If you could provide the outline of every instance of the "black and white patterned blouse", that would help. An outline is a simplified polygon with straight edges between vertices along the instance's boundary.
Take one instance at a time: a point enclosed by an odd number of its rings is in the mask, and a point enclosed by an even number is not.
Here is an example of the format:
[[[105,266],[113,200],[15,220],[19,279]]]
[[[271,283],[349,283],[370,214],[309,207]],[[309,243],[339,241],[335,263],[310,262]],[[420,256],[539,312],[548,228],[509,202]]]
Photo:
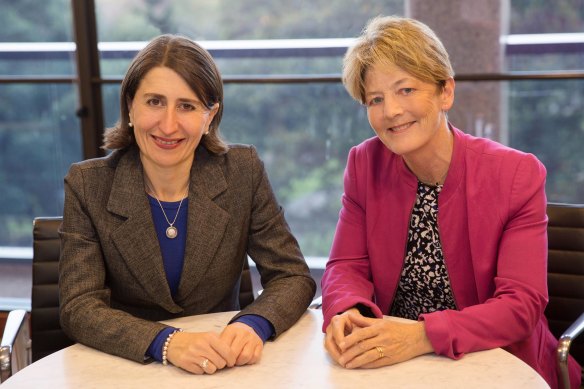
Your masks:
[[[412,212],[408,236],[407,251],[403,269],[390,314],[394,316],[417,320],[419,314],[449,309],[456,309],[439,237],[437,222],[438,206],[438,197],[443,185],[431,186],[418,182],[417,200]]]

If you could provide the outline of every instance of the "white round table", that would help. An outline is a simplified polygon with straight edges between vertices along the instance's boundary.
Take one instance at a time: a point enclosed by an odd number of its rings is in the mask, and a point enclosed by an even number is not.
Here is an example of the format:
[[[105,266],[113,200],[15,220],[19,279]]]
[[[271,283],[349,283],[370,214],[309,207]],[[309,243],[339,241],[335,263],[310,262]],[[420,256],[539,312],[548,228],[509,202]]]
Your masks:
[[[340,367],[331,360],[323,347],[322,314],[321,310],[308,310],[294,326],[274,341],[266,343],[261,361],[255,365],[224,369],[213,375],[195,376],[171,365],[165,366],[157,362],[144,365],[100,352],[91,348],[77,344],[43,358],[22,370],[2,384],[1,389],[22,388],[57,388],[61,389],[98,388],[254,388],[348,388],[352,389],[365,388],[498,388],[529,389],[548,388],[547,384],[533,369],[511,354],[501,349],[496,349],[468,354],[458,361],[434,355],[425,355],[397,365],[368,370],[348,370]],[[221,331],[235,312],[225,312],[176,319],[168,322],[187,331]]]

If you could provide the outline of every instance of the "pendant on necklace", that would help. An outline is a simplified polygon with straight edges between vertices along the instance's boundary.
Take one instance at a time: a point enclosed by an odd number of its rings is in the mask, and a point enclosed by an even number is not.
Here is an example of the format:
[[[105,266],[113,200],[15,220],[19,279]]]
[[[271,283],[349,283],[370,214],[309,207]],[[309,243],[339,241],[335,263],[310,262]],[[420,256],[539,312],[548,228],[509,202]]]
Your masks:
[[[169,226],[166,230],[166,236],[170,239],[174,239],[178,235],[178,231],[176,227],[172,226]]]

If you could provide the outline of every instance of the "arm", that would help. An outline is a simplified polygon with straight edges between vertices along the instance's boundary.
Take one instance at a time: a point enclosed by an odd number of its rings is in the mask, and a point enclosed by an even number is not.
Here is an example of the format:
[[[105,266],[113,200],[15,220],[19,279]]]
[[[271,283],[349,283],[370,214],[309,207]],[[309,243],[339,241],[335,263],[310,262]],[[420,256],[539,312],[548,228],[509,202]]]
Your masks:
[[[354,147],[349,154],[344,177],[344,193],[342,199],[342,205],[329,259],[322,280],[324,325],[323,323],[323,332],[328,327],[332,317],[338,314],[358,305],[367,308],[377,317],[382,317],[382,312],[373,302],[373,285],[367,247],[366,218],[365,200],[367,184],[366,180],[358,175],[357,151]]]
[[[86,194],[84,189],[83,174],[80,167],[74,165],[65,179],[65,202],[63,222],[61,229],[61,255],[59,265],[60,278],[59,283],[61,325],[68,335],[79,342],[111,354],[117,355],[143,363],[147,348],[159,332],[167,326],[161,324],[140,319],[120,310],[112,309],[110,305],[110,291],[106,285],[106,270],[99,238],[94,228],[92,219],[88,210],[86,197],[93,194]]]
[[[247,253],[254,261],[260,273],[262,285],[264,289],[262,294],[251,304],[234,317],[232,321],[243,315],[253,314],[261,316],[269,321],[274,327],[274,336],[277,336],[294,324],[305,311],[314,296],[316,285],[310,274],[296,240],[291,233],[284,216],[284,212],[275,198],[262,162],[258,157],[254,148],[250,148],[251,179],[252,183],[252,200],[247,249]]]
[[[506,346],[529,338],[542,315],[547,302],[547,281],[546,277],[547,245],[546,229],[547,225],[545,187],[545,168],[532,155],[524,155],[521,159],[507,178],[503,174],[499,177],[501,182],[510,182],[507,194],[502,198],[509,199],[507,203],[498,205],[503,223],[503,228],[495,251],[496,259],[496,275],[493,281],[494,289],[492,296],[482,303],[458,311],[450,310],[422,315],[421,319],[425,321],[427,334],[436,353],[454,358],[460,357],[463,353]]]

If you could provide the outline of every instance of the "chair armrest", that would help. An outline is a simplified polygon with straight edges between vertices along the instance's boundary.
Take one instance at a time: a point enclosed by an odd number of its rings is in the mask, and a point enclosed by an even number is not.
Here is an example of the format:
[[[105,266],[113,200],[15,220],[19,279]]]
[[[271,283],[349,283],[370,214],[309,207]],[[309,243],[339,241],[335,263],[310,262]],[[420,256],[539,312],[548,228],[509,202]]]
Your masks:
[[[313,300],[309,306],[309,308],[314,309],[321,309],[322,307],[322,296],[319,296]]]
[[[8,315],[0,346],[0,383],[8,379],[11,375],[24,367],[30,363],[30,341],[28,327],[28,322],[26,319],[27,312],[24,310],[13,310]]]
[[[570,347],[572,342],[584,329],[584,312],[578,318],[562,335],[559,340],[557,351],[557,360],[560,371],[560,375],[562,382],[562,387],[566,388],[570,388],[568,364],[568,359]]]

